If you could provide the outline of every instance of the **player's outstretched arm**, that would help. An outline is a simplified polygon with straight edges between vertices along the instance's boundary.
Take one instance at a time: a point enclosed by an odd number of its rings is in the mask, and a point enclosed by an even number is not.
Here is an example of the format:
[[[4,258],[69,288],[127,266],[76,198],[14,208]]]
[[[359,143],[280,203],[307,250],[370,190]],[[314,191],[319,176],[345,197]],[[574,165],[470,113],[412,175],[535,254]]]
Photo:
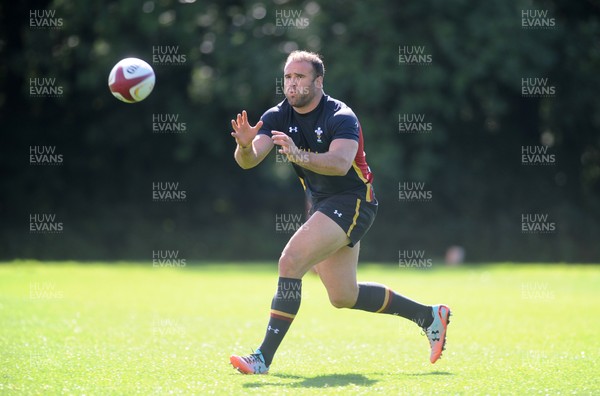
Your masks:
[[[230,133],[236,140],[237,146],[234,154],[234,158],[241,168],[248,169],[256,166],[263,160],[273,147],[274,145],[271,139],[265,135],[256,135],[264,123],[260,120],[254,127],[249,124],[245,109],[241,114],[238,114],[236,120],[230,120],[234,131]]]
[[[284,133],[279,131],[272,131],[272,139],[274,144],[280,146],[279,153],[287,155],[289,161],[316,173],[329,176],[343,176],[347,174],[352,165],[358,149],[358,142],[351,139],[336,139],[331,142],[328,152],[322,153],[307,152],[298,149],[291,138]]]

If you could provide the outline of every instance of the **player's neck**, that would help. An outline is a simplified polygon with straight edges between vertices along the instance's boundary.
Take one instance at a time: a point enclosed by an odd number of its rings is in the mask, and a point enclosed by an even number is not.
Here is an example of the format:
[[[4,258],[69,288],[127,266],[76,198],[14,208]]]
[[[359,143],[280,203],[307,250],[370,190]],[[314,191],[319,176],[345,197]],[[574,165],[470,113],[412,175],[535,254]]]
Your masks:
[[[324,94],[323,90],[320,90],[318,94],[313,98],[310,103],[304,106],[300,107],[296,107],[292,106],[295,111],[300,114],[306,114],[312,111],[316,108],[317,108],[320,102],[324,95]]]

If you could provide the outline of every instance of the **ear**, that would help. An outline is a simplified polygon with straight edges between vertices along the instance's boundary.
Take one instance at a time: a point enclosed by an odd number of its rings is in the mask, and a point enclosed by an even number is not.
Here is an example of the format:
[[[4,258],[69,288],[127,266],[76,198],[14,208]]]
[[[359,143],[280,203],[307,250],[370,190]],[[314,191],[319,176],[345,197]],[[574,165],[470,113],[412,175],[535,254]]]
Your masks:
[[[323,87],[323,76],[320,76],[315,79],[315,86],[320,89],[324,88]]]

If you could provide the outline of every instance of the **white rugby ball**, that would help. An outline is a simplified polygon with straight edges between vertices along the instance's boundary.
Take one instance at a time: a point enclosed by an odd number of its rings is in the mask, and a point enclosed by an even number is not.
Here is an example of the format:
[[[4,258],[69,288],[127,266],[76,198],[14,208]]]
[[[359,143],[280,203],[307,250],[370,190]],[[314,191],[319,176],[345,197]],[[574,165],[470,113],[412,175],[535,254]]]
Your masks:
[[[125,58],[117,63],[112,69],[109,75],[108,81],[108,85],[112,94],[118,99],[127,103],[134,103],[142,101],[152,92],[155,82],[155,74],[151,66],[143,60],[136,58]]]

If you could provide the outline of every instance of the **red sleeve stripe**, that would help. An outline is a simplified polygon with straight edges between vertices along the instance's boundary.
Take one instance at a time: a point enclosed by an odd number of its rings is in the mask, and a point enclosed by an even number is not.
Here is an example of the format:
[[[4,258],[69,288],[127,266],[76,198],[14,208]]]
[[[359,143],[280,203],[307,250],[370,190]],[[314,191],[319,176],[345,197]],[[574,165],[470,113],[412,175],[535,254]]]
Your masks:
[[[373,176],[366,161],[366,154],[364,150],[364,142],[362,128],[359,123],[359,144],[355,158],[353,162],[352,166],[355,171],[357,175],[367,186],[366,199],[367,202],[371,202],[373,199],[373,194],[371,186]]]

